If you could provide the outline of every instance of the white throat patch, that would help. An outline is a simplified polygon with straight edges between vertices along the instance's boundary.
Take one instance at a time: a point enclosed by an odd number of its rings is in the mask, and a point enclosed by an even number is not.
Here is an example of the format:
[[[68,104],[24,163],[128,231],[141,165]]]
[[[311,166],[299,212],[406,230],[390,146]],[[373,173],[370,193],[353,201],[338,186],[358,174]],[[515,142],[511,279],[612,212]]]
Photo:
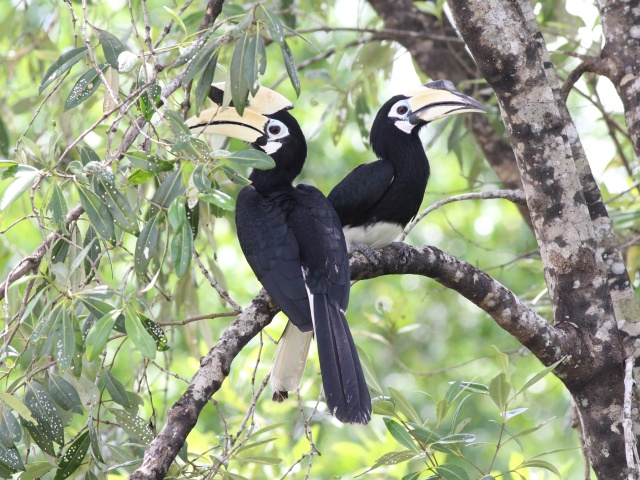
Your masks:
[[[395,126],[404,132],[408,134],[410,134],[415,126],[408,120],[396,120],[394,124]]]
[[[269,141],[261,148],[269,155],[271,155],[277,151],[282,147],[282,143],[273,141]]]

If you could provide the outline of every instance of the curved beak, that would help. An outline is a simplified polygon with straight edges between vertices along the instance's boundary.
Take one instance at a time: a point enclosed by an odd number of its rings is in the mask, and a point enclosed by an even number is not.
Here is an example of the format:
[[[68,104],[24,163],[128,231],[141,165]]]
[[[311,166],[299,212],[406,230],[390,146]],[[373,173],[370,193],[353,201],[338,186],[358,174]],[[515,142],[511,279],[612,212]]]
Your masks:
[[[211,133],[236,138],[251,143],[255,143],[261,137],[265,135],[265,130],[268,120],[267,116],[276,112],[293,108],[293,104],[284,96],[266,87],[260,87],[255,96],[249,96],[245,109],[242,116],[238,114],[232,104],[224,106],[225,82],[211,84],[209,97],[214,105],[210,108],[202,111],[200,115],[189,118],[186,122],[193,133]]]
[[[195,134],[204,133],[216,134],[239,139],[250,143],[254,143],[265,134],[264,130],[268,121],[268,117],[245,108],[244,114],[241,117],[232,106],[223,107],[217,105],[208,109],[202,111],[200,115],[189,118],[186,123],[190,130]]]
[[[466,95],[456,91],[452,83],[446,80],[441,80],[430,82],[404,93],[409,97],[408,100],[412,113],[410,119],[412,124],[423,122],[427,123],[447,116],[462,113],[481,112],[486,114],[486,109],[476,100]]]

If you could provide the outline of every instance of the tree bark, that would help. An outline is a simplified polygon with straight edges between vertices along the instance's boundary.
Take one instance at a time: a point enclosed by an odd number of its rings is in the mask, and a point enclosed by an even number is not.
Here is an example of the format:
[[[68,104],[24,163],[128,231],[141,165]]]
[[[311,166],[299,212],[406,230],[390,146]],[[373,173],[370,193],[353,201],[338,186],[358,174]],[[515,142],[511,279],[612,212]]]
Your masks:
[[[495,91],[523,180],[525,192],[544,267],[547,286],[552,301],[556,328],[572,329],[579,341],[567,353],[565,368],[557,373],[576,400],[587,453],[599,478],[614,479],[627,477],[622,420],[624,389],[624,354],[608,284],[608,266],[602,256],[601,241],[593,222],[606,216],[606,209],[596,207],[603,204],[601,198],[586,198],[583,182],[593,183],[577,133],[563,102],[559,101],[557,78],[529,3],[525,1],[516,2],[473,0],[449,0],[449,5],[463,38],[473,54],[484,77]],[[590,197],[599,197],[597,186],[588,190]]]

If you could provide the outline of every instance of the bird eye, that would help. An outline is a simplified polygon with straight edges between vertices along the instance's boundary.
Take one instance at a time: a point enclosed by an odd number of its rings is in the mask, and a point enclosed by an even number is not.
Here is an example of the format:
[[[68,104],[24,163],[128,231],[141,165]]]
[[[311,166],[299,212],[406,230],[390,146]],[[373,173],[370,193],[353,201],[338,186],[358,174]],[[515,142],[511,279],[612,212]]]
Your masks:
[[[281,131],[281,127],[278,125],[272,125],[268,127],[268,132],[273,135],[278,135]]]
[[[408,108],[406,105],[401,105],[397,107],[396,111],[399,115],[403,115],[407,113],[409,109]]]

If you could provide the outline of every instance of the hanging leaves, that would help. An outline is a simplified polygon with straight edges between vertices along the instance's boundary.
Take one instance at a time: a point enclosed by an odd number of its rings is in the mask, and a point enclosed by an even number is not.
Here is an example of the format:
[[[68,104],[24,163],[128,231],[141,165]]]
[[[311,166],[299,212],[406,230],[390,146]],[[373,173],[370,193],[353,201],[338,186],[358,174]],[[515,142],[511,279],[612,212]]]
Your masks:
[[[100,197],[90,190],[80,184],[76,183],[82,206],[86,212],[92,225],[101,236],[114,245],[116,241],[114,223],[113,218],[108,207]]]
[[[79,468],[87,453],[90,445],[89,432],[85,431],[69,446],[62,456],[54,480],[64,480],[70,476]]]
[[[105,58],[110,66],[115,70],[119,70],[119,65],[118,58],[120,54],[126,50],[125,47],[119,39],[114,35],[107,31],[95,28],[99,38]]]
[[[98,65],[98,69],[92,67],[84,74],[81,77],[74,86],[65,103],[64,107],[64,111],[67,111],[77,106],[89,98],[95,92],[102,82],[100,75],[100,72],[104,73],[109,67],[109,63],[103,63]]]
[[[88,53],[88,48],[84,45],[83,47],[75,48],[66,52],[53,62],[51,66],[47,70],[43,76],[38,91],[41,95],[45,88],[60,77],[78,62],[84,58]]]

